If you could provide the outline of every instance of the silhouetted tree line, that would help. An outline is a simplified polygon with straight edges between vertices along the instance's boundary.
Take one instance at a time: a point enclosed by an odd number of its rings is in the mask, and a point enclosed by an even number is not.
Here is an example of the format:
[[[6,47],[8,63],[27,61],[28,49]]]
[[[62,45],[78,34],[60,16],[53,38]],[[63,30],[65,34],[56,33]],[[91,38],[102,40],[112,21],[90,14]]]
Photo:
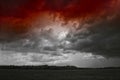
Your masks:
[[[67,69],[65,70],[70,69],[70,70],[79,69],[77,67],[73,66],[50,66],[46,65],[38,66],[13,66],[15,65],[6,66],[2,65],[1,67],[0,65],[0,69],[34,69],[47,70],[60,70]]]
[[[50,66],[46,65],[38,66],[16,66],[12,65],[6,66],[7,65],[2,65],[1,64],[0,69],[33,69],[46,70],[73,70],[86,69],[120,69],[120,67],[110,67],[96,68],[80,68],[73,66]]]

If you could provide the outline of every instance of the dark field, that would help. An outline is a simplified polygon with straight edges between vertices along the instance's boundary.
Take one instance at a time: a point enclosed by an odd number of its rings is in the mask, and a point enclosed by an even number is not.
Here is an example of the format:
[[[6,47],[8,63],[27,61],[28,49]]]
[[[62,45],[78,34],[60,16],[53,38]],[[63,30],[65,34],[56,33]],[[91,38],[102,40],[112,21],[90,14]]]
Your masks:
[[[73,70],[46,70],[30,69],[0,69],[0,80],[120,80],[120,69],[89,69]]]

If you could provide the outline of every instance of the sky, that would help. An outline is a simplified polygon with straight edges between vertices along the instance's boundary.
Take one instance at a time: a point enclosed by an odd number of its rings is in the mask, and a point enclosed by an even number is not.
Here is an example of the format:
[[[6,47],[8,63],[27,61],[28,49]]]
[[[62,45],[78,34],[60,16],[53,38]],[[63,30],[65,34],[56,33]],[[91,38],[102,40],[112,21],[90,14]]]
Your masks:
[[[120,1],[118,0],[23,0],[0,0],[0,65],[48,65],[63,66],[70,65],[80,67],[116,67],[120,66],[120,10]]]

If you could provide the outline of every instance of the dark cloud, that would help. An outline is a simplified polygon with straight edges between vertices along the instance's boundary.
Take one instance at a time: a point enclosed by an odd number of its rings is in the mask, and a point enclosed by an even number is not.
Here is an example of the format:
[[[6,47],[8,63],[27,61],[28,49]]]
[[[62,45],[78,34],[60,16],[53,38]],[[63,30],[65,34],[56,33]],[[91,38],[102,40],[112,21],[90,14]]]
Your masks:
[[[112,58],[116,57],[120,58],[120,16],[115,14],[119,13],[119,8],[120,1],[116,0],[0,0],[0,64],[11,65],[11,64],[16,65],[18,64],[23,65],[30,64],[34,65],[39,64],[54,64],[58,65],[60,62],[60,66],[62,64],[69,65],[71,64],[81,66],[93,66],[91,67],[104,66],[119,65],[120,60],[116,58],[114,58],[118,60],[108,60],[104,57],[112,57]],[[65,36],[65,38],[63,39],[58,39],[58,32],[54,32],[54,30],[59,31],[59,24],[60,24],[66,28],[71,30],[66,38],[66,36],[63,29],[63,34],[59,34]],[[58,21],[58,25],[57,23],[57,19],[55,22],[51,20],[55,17],[60,19],[64,23],[68,22],[68,25],[62,25],[62,23]],[[79,22],[80,20],[80,26],[76,27],[77,23],[73,24],[73,27],[72,24],[68,21],[75,22],[73,21]],[[54,15],[52,16],[52,18],[50,14]],[[61,29],[60,32],[62,31]],[[107,61],[109,62],[104,62]]]
[[[58,54],[57,49],[58,47],[59,49],[59,44],[60,44],[58,40],[53,37],[51,30],[47,29],[49,30],[41,29],[40,27],[41,31],[39,32],[36,31],[35,33],[33,32],[32,31],[30,35],[30,32],[28,36],[27,34],[24,38],[21,34],[20,37],[18,34],[18,38],[20,39],[15,39],[13,35],[12,36],[11,34],[12,38],[8,37],[10,38],[6,37],[9,38],[4,40],[6,41],[2,40],[4,41],[1,40],[0,45],[0,49],[4,51],[9,51],[22,52],[24,54],[31,52],[35,53],[46,54],[59,55],[61,54]],[[11,40],[13,41],[10,41]]]
[[[82,33],[80,32],[76,34],[78,35],[74,34],[74,35],[71,39],[70,41],[72,42],[72,49],[73,49],[84,52],[90,52],[94,54],[101,55],[109,57],[120,57],[120,25],[119,20],[120,22],[120,16],[119,16],[115,17],[116,18],[109,20],[111,19],[107,20],[108,19],[104,20],[101,20],[103,21],[93,24],[90,25],[92,26],[87,28],[87,30],[90,31],[86,33]]]
[[[117,0],[98,0],[100,1],[93,0],[89,1],[89,0],[51,0],[53,1],[45,0],[23,0],[25,1],[17,0],[1,0],[0,3],[0,11],[1,9],[0,16],[0,38],[1,48],[4,50],[11,50],[25,52],[40,52],[40,48],[41,49],[48,51],[56,51],[58,47],[59,48],[70,48],[81,51],[86,52],[98,53],[101,55],[115,56],[119,56],[119,50],[120,46],[118,45],[119,43],[119,26],[120,26],[119,21],[120,18],[115,19],[111,20],[104,20],[101,22],[93,25],[85,31],[83,33],[79,32],[77,34],[75,33],[71,34],[74,36],[69,39],[72,45],[66,46],[63,45],[53,37],[51,35],[52,30],[40,32],[36,32],[39,34],[32,34],[31,29],[35,30],[36,26],[32,27],[33,26],[29,25],[32,21],[28,21],[33,17],[37,17],[39,16],[35,14],[49,13],[49,12],[54,14],[58,13],[62,18],[70,20],[75,19],[81,19],[85,18],[89,20],[92,16],[96,20],[97,17],[105,16],[110,14],[109,11],[114,11],[114,7]],[[95,21],[91,21],[89,22],[94,22]],[[48,42],[44,41],[48,40]],[[4,44],[2,43],[4,42],[6,43]],[[9,42],[10,43],[7,43],[5,42]]]
[[[34,19],[32,18],[38,18],[39,15],[41,19],[42,18],[41,14],[43,14],[47,13],[47,14],[51,13],[55,15],[55,17],[58,17],[54,14],[60,14],[60,18],[61,17],[65,19],[72,20],[70,19],[83,18],[96,16],[100,16],[102,12],[103,13],[107,13],[113,9],[114,8],[110,7],[116,4],[111,4],[115,1],[113,0],[99,0],[101,1],[91,0],[92,1],[86,0],[54,0],[48,1],[50,0],[23,0],[25,1],[17,0],[0,0],[0,34],[0,41],[13,41],[17,39],[21,39],[21,35],[22,37],[26,37],[26,32],[27,34],[30,30],[31,32],[31,28],[33,29],[37,26],[31,27],[30,23],[31,24],[32,23]]]
[[[3,44],[1,45],[2,49],[6,50],[10,51],[9,50],[13,51],[26,53],[29,52],[33,52],[43,54],[50,54],[54,56],[56,55],[60,55],[59,52],[60,49],[64,49],[60,53],[64,52],[63,53],[69,54],[69,53],[65,52],[71,50],[76,51],[90,53],[92,53],[96,55],[100,55],[108,57],[120,57],[120,37],[120,25],[119,20],[120,22],[120,17],[118,14],[117,16],[98,21],[92,21],[95,23],[87,23],[84,25],[88,24],[90,26],[86,27],[82,27],[81,29],[77,29],[76,32],[71,32],[63,42],[62,42],[56,39],[57,38],[52,35],[52,30],[50,29],[46,30],[42,29],[41,30],[40,32],[36,32],[34,35],[33,33],[30,34],[32,35],[26,38],[23,38],[17,41],[12,42]],[[68,40],[69,44],[65,44],[66,40],[67,42]],[[40,33],[38,34],[36,34],[36,33]],[[73,51],[72,53],[74,54]],[[61,43],[65,43],[63,44]]]
[[[28,31],[28,25],[20,24],[15,25],[7,23],[1,23],[0,26],[0,42],[9,42],[21,39],[22,38],[29,36],[28,33],[30,29]]]
[[[14,0],[1,0],[0,3],[0,8],[2,13],[0,13],[0,18],[1,16],[4,17],[11,17],[24,18],[29,16],[30,14],[40,12],[40,13],[46,11],[53,12],[57,12],[61,14],[61,15],[66,17],[69,18],[76,18],[82,16],[91,15],[91,14],[95,15],[105,10],[108,10],[111,5],[111,1],[113,4],[113,0],[102,0],[98,1],[94,0],[88,1],[90,0],[58,0],[60,1],[56,0],[50,0],[52,1],[46,0],[23,0],[25,1],[17,0],[18,1]]]

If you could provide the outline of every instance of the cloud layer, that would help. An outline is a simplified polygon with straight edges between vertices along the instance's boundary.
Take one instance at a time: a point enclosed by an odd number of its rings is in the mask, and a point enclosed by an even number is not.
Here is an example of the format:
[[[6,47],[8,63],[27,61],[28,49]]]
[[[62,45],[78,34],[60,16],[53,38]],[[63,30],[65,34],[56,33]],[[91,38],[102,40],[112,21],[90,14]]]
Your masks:
[[[82,29],[76,31],[76,33],[74,33],[73,37],[70,38],[70,40],[72,43],[72,49],[73,49],[85,52],[91,52],[95,54],[111,57],[120,57],[120,44],[119,46],[120,42],[119,43],[120,39],[120,22],[119,24],[120,17],[118,16],[116,17],[115,17],[112,19],[107,19],[97,22],[93,24],[89,24],[88,22],[89,27],[86,27],[86,28],[82,30]]]
[[[11,17],[24,18],[34,13],[38,13],[37,12],[41,13],[45,11],[53,12],[57,12],[64,16],[69,18],[69,17],[73,18],[71,17],[77,17],[75,18],[82,16],[80,17],[84,16],[83,17],[87,15],[96,15],[100,12],[104,12],[104,10],[109,10],[110,7],[114,5],[115,7],[115,4],[113,4],[117,1],[115,0],[102,0],[98,1],[94,0],[88,1],[90,0],[58,0],[60,1],[56,0],[51,0],[53,1],[45,0],[23,0],[25,1],[17,0],[18,1],[14,0],[6,0],[8,1],[1,0],[0,3],[0,7],[2,11],[2,13],[0,13],[0,17]]]
[[[42,16],[46,13],[49,18],[50,14],[53,14],[55,18],[59,16],[60,18],[64,19],[64,21],[74,20],[75,19],[79,20],[82,19],[82,21],[92,19],[90,18],[95,18],[111,14],[113,12],[116,10],[116,6],[115,6],[118,1],[116,0],[102,0],[98,1],[94,0],[88,1],[90,0],[59,0],[61,1],[55,0],[50,1],[48,0],[23,0],[25,1],[17,0],[1,0],[0,3],[0,11],[1,9],[0,18],[0,40],[4,41],[5,40],[11,41],[11,40],[15,39],[19,39],[19,38],[28,36],[29,31],[35,27],[37,26],[34,26],[34,27],[30,24],[35,21],[35,19],[39,17],[40,19],[44,19],[43,18]],[[10,37],[13,37],[13,39],[10,39]],[[42,21],[41,23],[43,23]]]
[[[119,12],[120,6],[119,8],[120,1],[116,0],[61,0],[23,0],[25,1],[17,0],[0,0],[0,52],[1,50],[0,55],[4,57],[3,58],[1,57],[0,64],[1,63],[5,62],[6,64],[10,63],[9,60],[11,61],[11,64],[55,64],[67,64],[73,63],[71,64],[77,63],[78,65],[78,62],[71,61],[78,57],[74,55],[76,55],[81,56],[78,58],[84,58],[80,60],[85,60],[89,58],[89,60],[96,60],[100,59],[104,60],[107,57],[116,57],[120,57],[120,23],[119,24],[120,18]],[[74,59],[70,56],[75,56]],[[7,57],[8,55],[8,59],[6,59]]]

